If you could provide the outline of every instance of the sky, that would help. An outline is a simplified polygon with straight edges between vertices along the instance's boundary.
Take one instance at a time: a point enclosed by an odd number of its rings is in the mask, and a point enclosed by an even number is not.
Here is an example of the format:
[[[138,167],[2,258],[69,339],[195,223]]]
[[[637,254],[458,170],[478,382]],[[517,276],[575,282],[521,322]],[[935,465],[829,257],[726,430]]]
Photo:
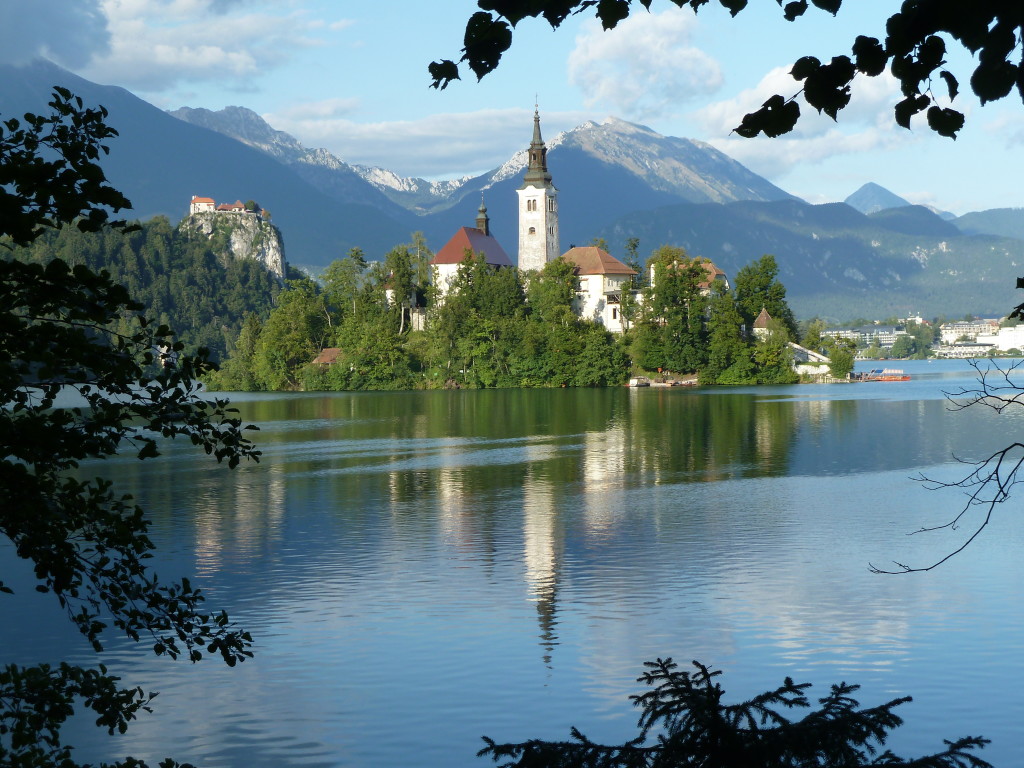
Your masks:
[[[900,98],[896,82],[887,77],[859,79],[838,124],[806,107],[798,130],[784,138],[747,140],[730,133],[745,115],[774,93],[796,94],[800,86],[786,73],[803,54],[825,60],[848,51],[858,33],[883,38],[885,19],[899,6],[895,0],[848,0],[835,17],[814,8],[790,24],[774,0],[754,0],[735,20],[713,2],[696,14],[664,0],[654,0],[648,13],[635,1],[633,14],[613,31],[604,31],[592,16],[578,14],[553,31],[543,20],[525,19],[514,31],[514,43],[497,70],[478,83],[470,71],[442,92],[430,87],[429,62],[460,57],[465,22],[477,8],[473,0],[75,0],[0,0],[0,62],[21,63],[41,55],[93,82],[121,86],[160,108],[245,106],[309,147],[324,147],[346,162],[384,167],[402,175],[443,180],[492,170],[530,142],[534,104],[539,106],[545,139],[585,122],[613,116],[648,126],[661,134],[706,141],[789,192],[813,203],[841,201],[866,182],[875,182],[906,199],[958,214],[991,208],[1024,206],[1024,107],[1014,96],[982,107],[969,92],[970,55],[951,51],[949,65],[965,86],[953,106],[967,113],[967,124],[956,141],[940,137],[918,123],[909,132],[893,124],[892,107]]]

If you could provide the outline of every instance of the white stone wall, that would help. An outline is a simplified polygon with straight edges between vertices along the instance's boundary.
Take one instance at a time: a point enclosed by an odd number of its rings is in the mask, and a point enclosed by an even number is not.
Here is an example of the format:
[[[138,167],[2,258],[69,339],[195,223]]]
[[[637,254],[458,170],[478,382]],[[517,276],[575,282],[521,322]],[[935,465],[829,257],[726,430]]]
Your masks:
[[[561,253],[558,223],[558,212],[557,191],[552,187],[540,187],[529,186],[517,190],[519,201],[519,237],[518,266],[520,270],[541,270],[546,263],[559,257]]]
[[[441,264],[433,266],[433,283],[437,290],[439,298],[446,296],[457,277],[460,264]]]
[[[617,293],[620,297],[628,280],[625,276],[611,275],[586,275],[579,278],[579,287],[573,309],[580,318],[600,323],[612,333],[621,333],[623,329],[621,314],[621,306],[619,302],[609,302],[608,293]]]

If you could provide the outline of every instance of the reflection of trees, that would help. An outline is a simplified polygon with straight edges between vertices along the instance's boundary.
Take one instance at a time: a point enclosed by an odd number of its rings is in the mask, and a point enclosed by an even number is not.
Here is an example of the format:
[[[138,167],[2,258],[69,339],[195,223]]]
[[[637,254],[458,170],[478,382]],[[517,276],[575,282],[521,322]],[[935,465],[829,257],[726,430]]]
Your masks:
[[[762,399],[755,395],[690,392],[664,390],[638,393],[630,402],[630,449],[625,470],[655,477],[654,482],[712,481],[730,477],[753,477],[782,475],[787,473],[789,452],[796,424],[791,402]]]

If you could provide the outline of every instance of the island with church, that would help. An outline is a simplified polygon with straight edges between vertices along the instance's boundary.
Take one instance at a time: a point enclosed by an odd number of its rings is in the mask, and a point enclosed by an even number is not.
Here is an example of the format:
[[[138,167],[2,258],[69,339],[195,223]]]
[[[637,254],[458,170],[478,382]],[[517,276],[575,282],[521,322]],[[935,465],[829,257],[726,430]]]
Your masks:
[[[525,173],[518,189],[518,250],[515,262],[493,235],[483,197],[473,226],[461,226],[435,254],[419,232],[375,262],[357,248],[330,264],[316,279],[304,275],[288,281],[267,318],[247,317],[222,366],[206,383],[213,388],[229,390],[378,390],[438,388],[609,386],[632,383],[742,385],[847,380],[854,361],[850,345],[822,334],[814,345],[797,344],[797,326],[773,255],[760,255],[731,278],[710,260],[671,244],[660,244],[642,261],[637,239],[629,240],[622,260],[612,255],[602,240],[560,249],[558,191],[549,168],[539,111],[535,108]],[[213,212],[191,210],[209,216],[218,213],[210,199],[192,198]]]

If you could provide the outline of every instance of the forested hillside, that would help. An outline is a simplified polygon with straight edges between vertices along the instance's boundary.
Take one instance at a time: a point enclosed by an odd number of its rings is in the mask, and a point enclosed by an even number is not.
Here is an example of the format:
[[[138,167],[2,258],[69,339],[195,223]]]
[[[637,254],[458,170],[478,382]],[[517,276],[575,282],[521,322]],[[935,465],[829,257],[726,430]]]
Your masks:
[[[54,258],[62,259],[71,265],[83,264],[93,269],[107,269],[114,279],[127,287],[131,296],[146,307],[145,314],[152,320],[172,327],[188,350],[206,346],[215,360],[224,360],[248,313],[264,318],[270,313],[274,300],[281,288],[279,281],[261,264],[255,261],[235,259],[212,251],[208,240],[201,238],[190,239],[162,216],[141,224],[137,230],[126,233],[110,230],[99,233],[82,233],[73,225],[41,235],[30,247],[13,249],[13,258],[45,263]]]

